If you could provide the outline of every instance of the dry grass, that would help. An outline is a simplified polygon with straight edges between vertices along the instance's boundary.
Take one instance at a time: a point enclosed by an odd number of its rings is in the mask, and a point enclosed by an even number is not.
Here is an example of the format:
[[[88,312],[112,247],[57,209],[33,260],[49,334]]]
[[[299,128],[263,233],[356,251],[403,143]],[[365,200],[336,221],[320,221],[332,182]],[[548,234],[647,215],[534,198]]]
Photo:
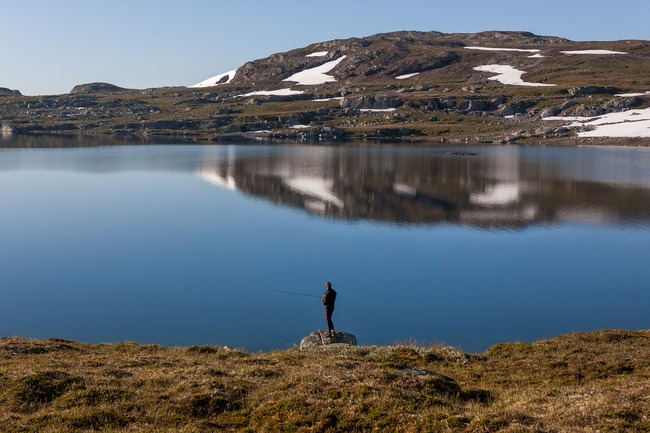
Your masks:
[[[8,337],[0,340],[0,432],[186,432],[231,431],[352,432],[356,431],[461,432],[637,432],[650,431],[650,331],[601,331],[587,334],[571,334],[531,344],[519,343],[498,344],[481,355],[467,354],[451,347],[403,345],[388,347],[333,348],[303,352],[294,350],[260,353],[250,353],[218,347],[171,348],[130,343],[92,345],[60,340],[32,340]],[[457,386],[432,372],[454,379]]]

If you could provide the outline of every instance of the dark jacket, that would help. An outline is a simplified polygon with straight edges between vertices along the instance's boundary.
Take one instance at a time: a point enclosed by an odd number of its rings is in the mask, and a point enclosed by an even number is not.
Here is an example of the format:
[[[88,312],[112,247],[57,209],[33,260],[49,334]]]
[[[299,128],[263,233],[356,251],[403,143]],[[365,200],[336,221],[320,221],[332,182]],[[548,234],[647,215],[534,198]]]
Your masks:
[[[331,288],[330,288],[325,291],[321,298],[321,302],[325,305],[328,310],[333,311],[337,294],[335,290]]]

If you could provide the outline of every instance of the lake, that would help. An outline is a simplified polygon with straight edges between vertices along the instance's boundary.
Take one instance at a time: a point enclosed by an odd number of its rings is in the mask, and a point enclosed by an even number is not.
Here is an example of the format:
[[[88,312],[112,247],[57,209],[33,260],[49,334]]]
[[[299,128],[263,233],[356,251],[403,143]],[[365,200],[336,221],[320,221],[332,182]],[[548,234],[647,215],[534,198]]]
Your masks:
[[[614,328],[646,329],[650,304],[650,149],[634,147],[551,147],[475,146],[451,147],[283,145],[151,145],[64,147],[61,142],[30,138],[29,146],[0,147],[0,336],[55,337],[90,342],[134,341],[167,345],[226,345],[253,351],[290,348],[311,331],[326,327],[320,297],[328,280],[339,293],[333,319],[336,329],[354,334],[361,344],[444,343],[477,353],[498,342],[536,340],[567,332]]]

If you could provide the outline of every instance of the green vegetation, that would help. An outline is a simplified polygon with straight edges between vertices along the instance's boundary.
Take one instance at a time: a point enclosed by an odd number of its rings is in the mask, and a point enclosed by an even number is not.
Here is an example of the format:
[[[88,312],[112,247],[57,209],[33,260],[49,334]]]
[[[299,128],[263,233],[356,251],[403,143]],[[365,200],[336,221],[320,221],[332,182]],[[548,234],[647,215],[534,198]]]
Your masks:
[[[385,347],[333,347],[310,351],[289,350],[253,353],[213,346],[174,348],[126,343],[92,345],[62,340],[0,339],[0,432],[208,432],[215,431],[254,432],[263,431],[318,432],[406,431],[411,432],[649,432],[650,424],[650,331],[600,331],[592,333],[575,333],[533,343],[507,343],[495,345],[483,354],[468,354],[454,348],[437,345],[426,347],[408,344]]]

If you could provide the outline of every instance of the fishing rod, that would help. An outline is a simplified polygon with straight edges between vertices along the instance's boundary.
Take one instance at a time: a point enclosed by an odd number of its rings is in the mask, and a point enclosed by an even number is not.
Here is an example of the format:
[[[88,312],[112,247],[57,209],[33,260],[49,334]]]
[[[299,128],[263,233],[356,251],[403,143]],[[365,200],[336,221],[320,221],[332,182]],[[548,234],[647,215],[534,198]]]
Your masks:
[[[295,292],[288,291],[284,291],[272,290],[272,292],[279,293],[295,295],[312,297],[316,297],[320,298],[321,296],[322,295],[317,295],[305,293]]]

